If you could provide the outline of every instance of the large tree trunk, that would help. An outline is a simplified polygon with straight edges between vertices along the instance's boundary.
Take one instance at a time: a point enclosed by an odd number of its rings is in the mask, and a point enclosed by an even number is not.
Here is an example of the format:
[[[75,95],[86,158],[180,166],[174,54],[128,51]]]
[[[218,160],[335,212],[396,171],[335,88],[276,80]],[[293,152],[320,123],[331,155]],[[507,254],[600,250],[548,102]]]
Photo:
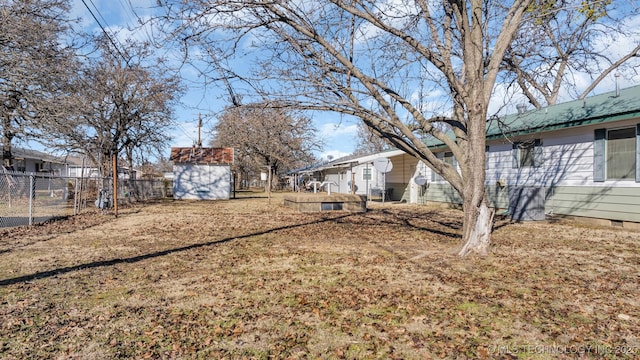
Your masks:
[[[488,252],[488,248],[490,244],[495,209],[489,208],[486,196],[485,179],[486,179],[485,162],[485,146],[484,133],[480,133],[482,137],[470,138],[469,145],[474,150],[469,153],[469,160],[467,176],[464,180],[462,192],[464,217],[463,226],[463,245],[459,253],[460,256],[466,256],[472,253],[484,255]],[[472,134],[473,130],[468,133]]]
[[[458,254],[460,256],[466,256],[473,253],[481,255],[486,255],[490,244],[495,209],[489,208],[485,199],[477,206],[473,206],[469,204],[470,208],[464,208],[464,215],[463,238],[464,244]]]
[[[486,105],[489,100],[482,97],[480,76],[476,80],[476,85],[471,87],[470,96],[472,106],[470,106],[468,128],[467,155],[462,192],[464,217],[463,228],[463,246],[459,252],[459,256],[466,256],[472,253],[483,255],[487,254],[490,243],[495,209],[489,208],[485,188],[486,171],[485,167],[486,161],[486,142],[485,133]]]

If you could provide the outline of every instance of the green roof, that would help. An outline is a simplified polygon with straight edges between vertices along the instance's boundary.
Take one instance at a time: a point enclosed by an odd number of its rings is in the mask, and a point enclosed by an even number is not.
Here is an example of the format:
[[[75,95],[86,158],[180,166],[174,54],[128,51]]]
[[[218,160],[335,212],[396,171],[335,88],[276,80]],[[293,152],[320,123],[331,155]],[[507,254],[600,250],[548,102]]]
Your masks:
[[[640,85],[620,90],[617,96],[615,91],[589,97],[582,100],[576,100],[529,111],[519,114],[513,114],[497,119],[490,119],[487,123],[487,139],[505,136],[515,136],[573,127],[632,119],[640,116]]]
[[[582,100],[576,100],[524,112],[491,118],[487,120],[486,140],[496,139],[504,137],[512,137],[567,128],[626,120],[640,117],[640,85],[619,90],[618,96],[615,91],[589,97]],[[445,145],[439,140],[429,136],[425,141],[426,146],[436,148],[441,148]],[[454,139],[453,132],[449,130],[448,135]]]

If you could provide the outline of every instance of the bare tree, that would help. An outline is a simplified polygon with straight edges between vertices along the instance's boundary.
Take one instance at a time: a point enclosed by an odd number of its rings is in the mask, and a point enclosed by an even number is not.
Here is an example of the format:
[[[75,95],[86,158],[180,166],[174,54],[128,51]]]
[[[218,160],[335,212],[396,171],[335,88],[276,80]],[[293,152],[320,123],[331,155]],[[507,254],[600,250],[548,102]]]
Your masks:
[[[69,34],[69,21],[65,17],[69,8],[66,0],[0,0],[0,129],[2,140],[2,158],[3,166],[12,167],[12,142],[16,139],[34,140],[43,124],[53,117],[62,115],[54,111],[57,98],[67,90],[66,85],[75,66],[73,48],[65,43]]]
[[[368,129],[364,123],[358,123],[356,146],[354,154],[359,155],[375,153],[381,152],[390,148],[390,144],[386,142],[384,138],[377,136]]]
[[[258,173],[267,169],[271,169],[272,173],[278,175],[311,162],[314,158],[312,151],[318,148],[318,142],[315,136],[315,131],[311,120],[307,117],[295,114],[290,111],[272,106],[268,104],[253,104],[226,108],[211,131],[214,135],[213,146],[232,147],[236,149],[236,163],[241,173],[247,174]]]
[[[614,2],[610,0],[598,1],[566,0],[534,2],[529,9],[529,20],[521,29],[518,36],[508,49],[503,64],[505,68],[504,81],[517,86],[531,104],[538,108],[555,104],[562,90],[579,94],[583,98],[609,73],[620,68],[631,59],[640,56],[640,43],[623,55],[612,55],[606,48],[614,47],[614,40],[605,45],[603,39],[611,39],[615,36],[630,36],[635,32],[638,37],[637,28],[625,26],[625,21],[629,16],[630,6],[623,1]],[[584,90],[576,82],[576,76],[581,73],[590,76],[593,83]]]
[[[220,57],[243,55],[254,45],[261,51],[256,58],[256,80],[265,79],[263,93],[297,108],[333,112],[359,117],[374,134],[422,161],[448,181],[463,200],[464,219],[462,245],[458,254],[486,253],[489,245],[494,213],[489,207],[485,192],[485,128],[488,105],[505,53],[518,31],[531,0],[518,0],[503,2],[481,0],[428,2],[420,0],[401,2],[390,1],[374,2],[357,0],[320,2],[218,1],[198,3],[165,2],[171,12],[167,18],[175,19],[174,34],[180,33],[182,41],[194,40]],[[423,135],[434,137],[448,147],[457,159],[461,171],[438,158],[423,141]],[[440,97],[415,98],[411,88],[419,88],[424,81],[442,84]],[[441,102],[440,112],[427,112],[423,101]]]
[[[179,80],[176,76],[161,74],[162,66],[150,58],[147,47],[132,43],[126,49],[114,50],[104,38],[98,42],[102,50],[100,57],[86,63],[84,69],[75,80],[76,93],[65,99],[64,106],[76,109],[75,114],[61,121],[49,123],[49,145],[83,152],[95,163],[101,166],[103,172],[109,167],[111,156],[125,157],[132,167],[136,154],[141,156],[153,152],[161,154],[169,140],[168,129],[172,123],[173,109],[181,92]],[[125,54],[132,54],[125,58],[121,58]]]

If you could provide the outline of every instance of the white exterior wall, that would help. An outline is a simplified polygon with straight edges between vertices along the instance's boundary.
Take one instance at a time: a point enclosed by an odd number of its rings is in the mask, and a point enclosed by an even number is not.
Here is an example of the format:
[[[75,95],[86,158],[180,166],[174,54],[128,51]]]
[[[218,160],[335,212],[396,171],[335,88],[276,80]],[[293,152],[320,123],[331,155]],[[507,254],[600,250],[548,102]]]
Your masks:
[[[371,163],[365,163],[342,168],[336,173],[327,174],[324,179],[324,181],[334,181],[338,186],[332,186],[332,192],[344,193],[345,194],[351,193],[351,182],[353,178],[356,188],[356,194],[361,195],[367,195],[367,185],[370,188],[382,187],[382,179],[381,174],[377,172]],[[367,181],[363,178],[366,168],[371,169],[371,180]],[[327,191],[323,187],[322,191]]]
[[[356,184],[358,188],[357,194],[364,195],[368,194],[368,189],[377,188],[382,189],[384,181],[383,174],[376,170],[373,163],[369,163],[360,165],[356,169]],[[371,179],[367,181],[364,178],[365,169],[369,169],[371,175]]]
[[[489,142],[488,162],[486,184],[495,185],[498,180],[505,180],[508,186],[583,186],[606,187],[614,186],[635,187],[640,187],[634,180],[593,182],[594,144],[594,130],[611,124],[600,124],[596,126],[579,127],[534,135],[530,135],[526,139],[539,138],[543,140],[543,164],[539,167],[512,168],[512,143],[505,140]],[[634,120],[615,124],[614,128],[635,126],[638,120]]]
[[[411,180],[409,184],[410,194],[409,198],[409,202],[414,204],[424,202],[424,198],[423,197],[427,190],[430,183],[431,183],[432,173],[431,175],[432,170],[422,161],[418,161],[415,167],[415,169],[411,175]],[[414,180],[417,176],[421,176],[425,178],[427,182],[425,185],[420,185],[416,184]]]
[[[191,164],[174,164],[173,169],[174,178],[173,185],[174,199],[216,200],[221,199],[229,199],[231,191],[231,170],[229,165]]]
[[[341,183],[340,178],[342,175],[338,173],[333,173],[335,174],[327,174],[324,179],[323,181],[332,183],[331,185],[326,185],[319,191],[324,192],[328,192],[329,190],[326,186],[331,186],[330,191],[333,193],[345,193],[345,191],[343,191],[343,187]]]
[[[393,167],[392,171],[387,174],[386,178],[386,182],[391,183],[402,183],[406,184],[410,181],[414,174],[418,163],[417,159],[412,156],[405,154],[390,158],[391,162],[392,160]]]
[[[638,123],[638,119],[629,121],[613,124],[602,124],[566,129],[526,136],[526,140],[537,138],[542,139],[543,153],[543,164],[539,167],[533,167],[513,168],[512,142],[520,139],[507,139],[488,141],[489,149],[487,155],[486,186],[495,186],[499,180],[505,181],[506,185],[512,187],[533,186],[538,187],[543,186],[547,188],[564,186],[581,187],[596,187],[607,188],[611,187],[640,188],[640,184],[632,180],[609,180],[602,182],[593,182],[594,130],[598,128],[611,128],[632,127]],[[420,191],[426,191],[415,184],[413,180],[416,176],[421,175],[427,179],[427,189],[431,186],[449,186],[447,182],[437,176],[433,181],[432,170],[420,161],[416,166],[411,178],[409,202],[416,203],[422,201],[419,197]]]

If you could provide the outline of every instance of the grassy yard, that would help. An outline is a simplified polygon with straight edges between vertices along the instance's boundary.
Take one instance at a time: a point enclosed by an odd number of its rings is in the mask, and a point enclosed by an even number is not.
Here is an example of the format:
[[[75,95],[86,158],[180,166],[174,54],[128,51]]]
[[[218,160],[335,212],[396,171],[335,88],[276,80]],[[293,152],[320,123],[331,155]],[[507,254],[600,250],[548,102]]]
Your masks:
[[[602,228],[558,222],[512,224],[504,220],[497,221],[490,256],[461,259],[454,255],[461,233],[461,213],[457,210],[393,204],[377,205],[365,213],[328,212],[302,214],[282,206],[277,194],[269,201],[260,194],[244,194],[236,200],[210,202],[168,201],[122,209],[118,217],[88,213],[66,220],[39,226],[0,230],[0,359],[44,358],[106,359],[111,358],[345,359],[586,358],[640,358],[640,233],[616,228]]]

